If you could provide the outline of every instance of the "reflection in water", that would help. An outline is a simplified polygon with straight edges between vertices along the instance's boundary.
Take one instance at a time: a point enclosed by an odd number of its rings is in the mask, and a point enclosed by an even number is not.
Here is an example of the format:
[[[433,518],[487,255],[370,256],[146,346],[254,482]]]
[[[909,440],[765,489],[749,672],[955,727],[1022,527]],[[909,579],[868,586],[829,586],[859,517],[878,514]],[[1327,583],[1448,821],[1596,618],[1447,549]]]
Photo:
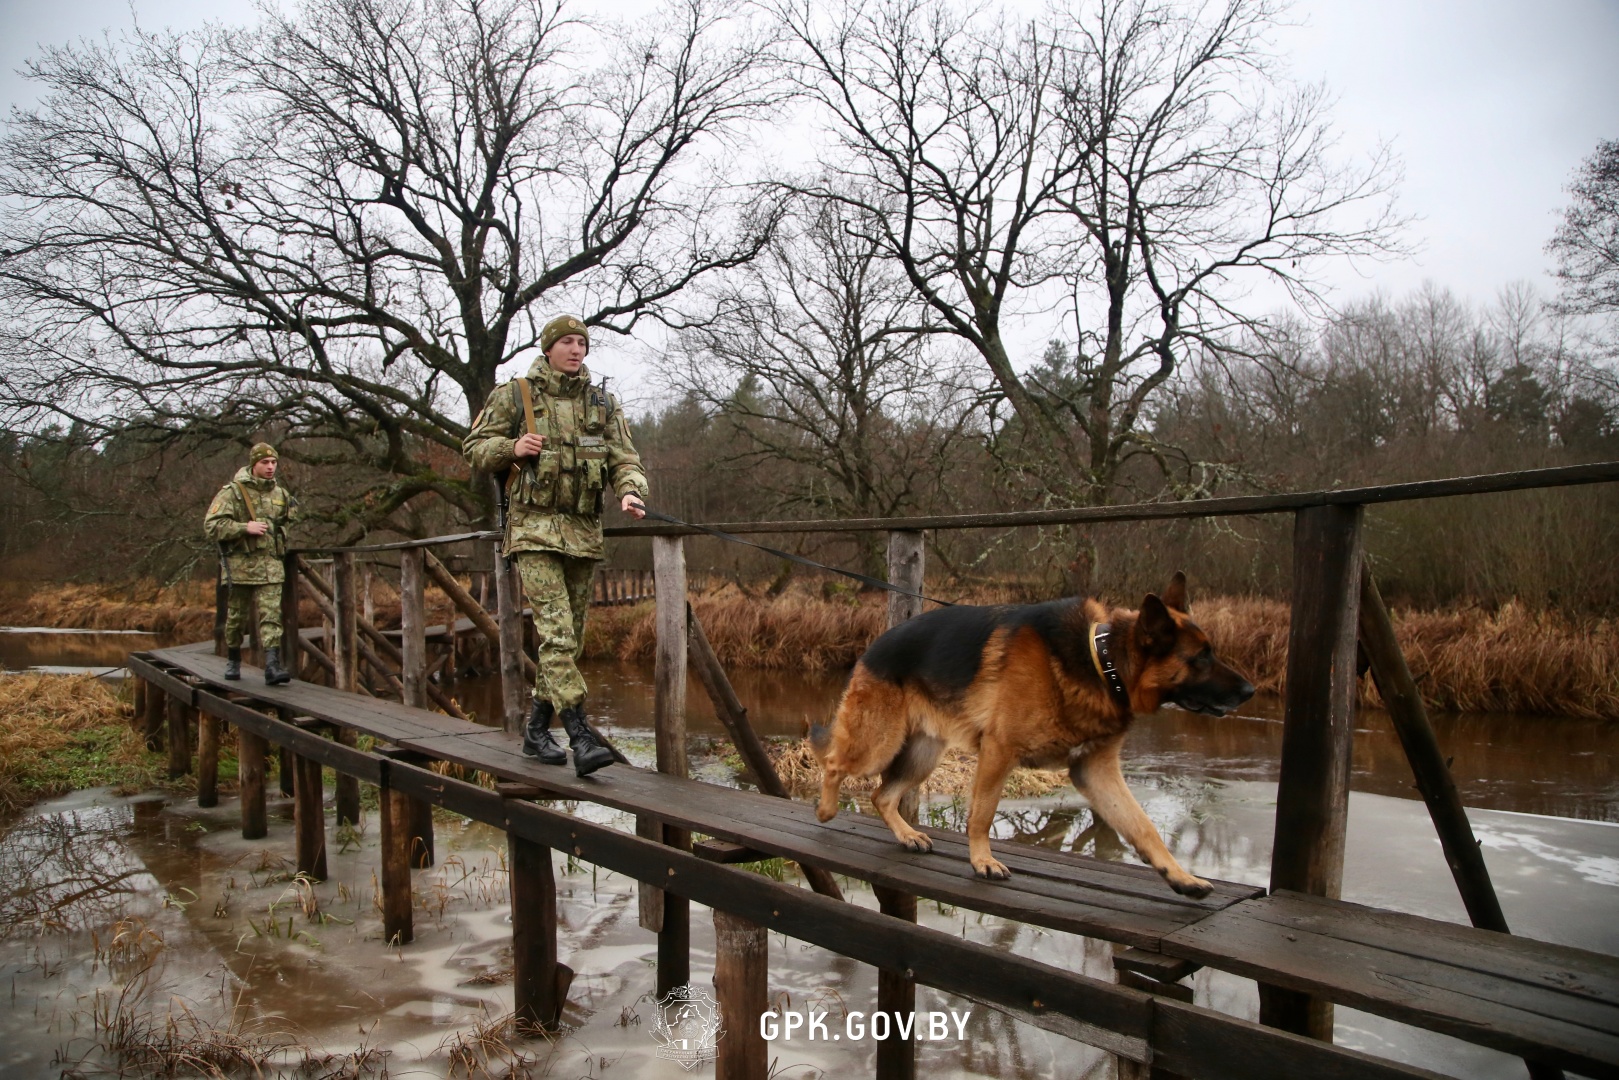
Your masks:
[[[125,632],[62,632],[32,629],[16,632],[0,632],[0,671],[20,671],[32,668],[113,670],[123,666],[130,652],[159,647],[165,643],[157,635]]]

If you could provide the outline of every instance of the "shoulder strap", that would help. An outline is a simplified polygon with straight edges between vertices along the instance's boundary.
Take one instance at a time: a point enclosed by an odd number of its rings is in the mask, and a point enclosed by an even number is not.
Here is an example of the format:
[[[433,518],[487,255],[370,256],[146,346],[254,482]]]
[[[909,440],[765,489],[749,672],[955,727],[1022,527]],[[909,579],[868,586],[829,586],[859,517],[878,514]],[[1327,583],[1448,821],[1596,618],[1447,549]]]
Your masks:
[[[254,513],[252,504],[244,485],[239,481],[232,481],[232,485],[236,488],[238,494],[244,506],[247,517],[249,522],[257,520]]]
[[[522,406],[526,433],[531,434],[537,434],[530,381],[526,378],[519,377],[515,381],[518,387]]]

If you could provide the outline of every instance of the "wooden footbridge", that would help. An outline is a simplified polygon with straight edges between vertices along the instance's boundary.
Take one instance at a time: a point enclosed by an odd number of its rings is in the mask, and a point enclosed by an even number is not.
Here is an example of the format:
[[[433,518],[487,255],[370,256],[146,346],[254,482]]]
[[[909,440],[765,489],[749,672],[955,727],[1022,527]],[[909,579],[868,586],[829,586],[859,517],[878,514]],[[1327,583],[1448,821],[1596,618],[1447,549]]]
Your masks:
[[[486,613],[427,548],[450,542],[489,543],[487,534],[334,551],[330,582],[290,555],[289,580],[301,580],[329,618],[329,634],[288,637],[292,665],[323,679],[267,688],[254,671],[228,684],[212,643],[134,654],[138,722],[167,749],[176,775],[197,766],[200,804],[216,804],[218,748],[224,724],[238,732],[243,836],[266,837],[266,760],[279,747],[282,790],[294,797],[296,866],[316,878],[325,877],[324,766],[337,772],[337,819],[357,820],[360,782],[379,787],[384,938],[401,946],[412,941],[411,870],[433,862],[432,806],[442,806],[509,834],[517,1019],[540,1027],[557,1024],[573,973],[558,962],[553,848],[642,882],[641,924],[657,936],[657,993],[690,982],[689,903],[713,909],[717,947],[714,977],[727,1036],[719,1042],[718,1076],[764,1078],[768,1061],[757,1018],[768,1008],[766,942],[771,929],[879,968],[878,1010],[909,1013],[920,982],[1117,1055],[1120,1076],[1222,1078],[1434,1077],[1430,1072],[1332,1045],[1331,1006],[1335,1002],[1523,1057],[1530,1075],[1619,1078],[1619,959],[1510,935],[1360,549],[1361,508],[1370,503],[1619,480],[1619,462],[1602,465],[1349,491],[970,518],[724,525],[729,532],[889,531],[890,579],[914,590],[922,584],[922,530],[1284,512],[1295,514],[1294,591],[1281,778],[1270,891],[1223,881],[1202,901],[1174,896],[1150,868],[1002,844],[1013,879],[995,884],[971,878],[964,835],[933,829],[934,854],[907,854],[878,820],[853,814],[819,825],[809,804],[788,800],[687,605],[681,527],[633,526],[614,533],[653,537],[658,629],[655,772],[621,764],[583,779],[521,756],[516,727],[525,710],[521,615],[513,576],[496,572],[497,612]],[[1474,924],[1468,927],[1340,902],[1357,650],[1362,650],[1392,714]],[[429,710],[423,582],[434,578],[498,649],[503,677],[504,729]],[[917,897],[1116,943],[1116,982],[1106,982],[915,925]],[[683,713],[688,657],[751,770],[758,792],[721,788],[687,778]],[[399,552],[404,629],[396,638],[368,625],[356,612],[354,558],[379,551]],[[1258,1025],[1196,1005],[1182,979],[1203,965],[1258,981],[1262,1007]],[[637,815],[635,834],[586,821],[552,805],[555,800],[591,801]],[[777,856],[800,863],[812,888],[791,887],[731,865]],[[878,1043],[879,1078],[915,1076],[914,1045],[898,1039]],[[880,911],[842,901],[835,874],[872,883]],[[912,597],[890,597],[891,622],[915,614]],[[445,764],[491,779],[493,787],[446,775]],[[287,626],[297,626],[297,589],[286,589]]]

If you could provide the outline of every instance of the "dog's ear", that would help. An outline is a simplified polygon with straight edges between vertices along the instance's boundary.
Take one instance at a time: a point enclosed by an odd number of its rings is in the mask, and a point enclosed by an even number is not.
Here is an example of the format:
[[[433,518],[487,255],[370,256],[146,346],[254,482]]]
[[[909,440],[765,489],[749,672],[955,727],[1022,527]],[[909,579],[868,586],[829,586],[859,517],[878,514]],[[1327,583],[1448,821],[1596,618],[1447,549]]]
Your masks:
[[[1185,614],[1189,614],[1189,599],[1187,587],[1187,580],[1183,572],[1177,570],[1171,581],[1162,594],[1162,600],[1167,607]]]
[[[1176,644],[1178,629],[1164,601],[1155,594],[1148,594],[1142,603],[1134,629],[1134,637],[1137,645],[1149,656],[1163,656],[1171,652]]]

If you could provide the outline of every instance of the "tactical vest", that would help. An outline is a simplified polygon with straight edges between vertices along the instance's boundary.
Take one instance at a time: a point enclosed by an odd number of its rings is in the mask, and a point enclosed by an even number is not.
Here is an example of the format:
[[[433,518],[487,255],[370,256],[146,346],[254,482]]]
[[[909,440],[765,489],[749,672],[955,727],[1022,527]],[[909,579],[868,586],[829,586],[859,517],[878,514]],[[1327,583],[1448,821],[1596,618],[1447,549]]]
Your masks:
[[[552,399],[550,408],[536,412],[532,386],[527,378],[514,379],[514,392],[521,409],[515,437],[524,433],[543,435],[545,443],[536,460],[521,462],[507,473],[507,492],[511,503],[534,511],[600,515],[607,478],[607,427],[612,415],[611,400],[604,387],[593,384],[586,385],[579,424],[564,422],[557,414],[557,404],[565,399]]]
[[[286,550],[284,527],[288,512],[290,494],[278,483],[267,492],[250,489],[240,481],[232,480],[228,487],[234,490],[246,513],[248,522],[265,521],[271,526],[264,535],[257,537],[243,535],[222,545],[227,554],[271,553],[278,558],[284,557]]]

